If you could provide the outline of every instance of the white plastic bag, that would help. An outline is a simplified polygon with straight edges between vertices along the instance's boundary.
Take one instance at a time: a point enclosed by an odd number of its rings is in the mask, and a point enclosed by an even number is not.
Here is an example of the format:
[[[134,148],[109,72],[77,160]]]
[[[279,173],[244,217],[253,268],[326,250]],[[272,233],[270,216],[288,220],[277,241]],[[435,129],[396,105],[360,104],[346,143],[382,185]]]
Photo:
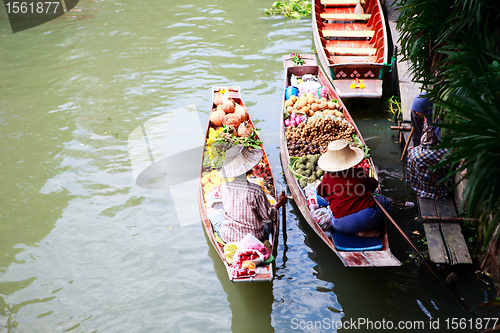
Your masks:
[[[333,216],[329,206],[325,207],[322,207],[318,209],[314,210],[313,217],[320,227],[325,231],[330,229],[331,227],[331,220]]]

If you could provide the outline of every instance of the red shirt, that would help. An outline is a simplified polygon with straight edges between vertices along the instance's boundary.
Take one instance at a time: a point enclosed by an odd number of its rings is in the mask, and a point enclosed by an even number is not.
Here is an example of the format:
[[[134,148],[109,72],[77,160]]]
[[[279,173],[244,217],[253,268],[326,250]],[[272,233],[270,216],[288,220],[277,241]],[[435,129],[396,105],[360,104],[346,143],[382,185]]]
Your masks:
[[[340,218],[360,211],[366,208],[375,207],[375,203],[371,197],[371,193],[376,189],[378,182],[375,178],[368,176],[362,168],[353,168],[338,172],[326,172],[321,183],[317,189],[319,195],[328,199],[331,210],[335,218]]]

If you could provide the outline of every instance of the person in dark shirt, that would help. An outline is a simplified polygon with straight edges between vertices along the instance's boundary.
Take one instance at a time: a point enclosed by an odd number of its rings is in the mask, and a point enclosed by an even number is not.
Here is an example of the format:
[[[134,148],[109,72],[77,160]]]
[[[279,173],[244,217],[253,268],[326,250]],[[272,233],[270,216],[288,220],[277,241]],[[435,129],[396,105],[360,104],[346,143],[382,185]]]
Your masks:
[[[326,172],[317,190],[319,195],[328,199],[329,205],[333,215],[332,226],[335,231],[348,234],[354,234],[363,237],[375,237],[379,235],[385,218],[382,211],[374,201],[371,195],[378,186],[378,180],[367,175],[365,169],[356,167],[364,158],[364,152],[359,148],[350,146],[344,139],[331,142],[328,146],[328,151],[319,158],[318,166]],[[384,195],[378,195],[377,200],[390,212],[390,203]]]
[[[411,109],[411,125],[414,129],[411,143],[409,149],[416,147],[420,145],[424,127],[429,126],[432,120],[434,104],[427,96],[426,98],[427,92],[422,92],[417,95],[414,99]],[[436,136],[440,141],[441,133],[440,127],[433,127]]]

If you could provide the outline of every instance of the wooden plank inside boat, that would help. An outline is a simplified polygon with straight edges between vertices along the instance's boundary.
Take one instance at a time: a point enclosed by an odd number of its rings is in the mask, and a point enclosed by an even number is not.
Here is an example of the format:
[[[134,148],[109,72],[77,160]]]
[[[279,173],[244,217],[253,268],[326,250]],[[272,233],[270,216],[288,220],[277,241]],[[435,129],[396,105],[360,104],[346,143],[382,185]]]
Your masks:
[[[364,254],[366,258],[376,266],[378,267],[389,266],[399,266],[400,264],[399,260],[398,260],[394,257],[390,251],[365,251]]]
[[[331,20],[351,20],[353,21],[358,20],[365,21],[369,19],[371,15],[369,14],[360,14],[340,13],[321,13],[320,16],[322,19]]]
[[[359,88],[353,89],[349,88],[353,81],[352,79],[340,79],[338,80],[334,80],[335,86],[340,97],[342,98],[361,97],[370,98],[374,98],[378,97],[382,95],[382,80],[362,80],[366,88],[361,89]]]
[[[331,54],[350,55],[348,54],[359,55],[373,55],[377,52],[375,48],[357,48],[337,47],[328,47],[326,48]]]
[[[321,0],[321,4],[324,5],[349,5],[353,6],[357,5],[357,0]],[[364,2],[366,1],[362,0],[361,3],[363,5],[366,3]]]
[[[364,254],[363,252],[352,252],[340,251],[339,250],[338,255],[343,258],[344,261],[346,266],[351,267],[373,267],[374,265]]]
[[[331,30],[325,29],[323,30],[322,31],[324,36],[327,37],[350,37],[355,38],[360,37],[371,38],[373,37],[375,32],[372,30],[354,30],[350,31],[346,30]]]

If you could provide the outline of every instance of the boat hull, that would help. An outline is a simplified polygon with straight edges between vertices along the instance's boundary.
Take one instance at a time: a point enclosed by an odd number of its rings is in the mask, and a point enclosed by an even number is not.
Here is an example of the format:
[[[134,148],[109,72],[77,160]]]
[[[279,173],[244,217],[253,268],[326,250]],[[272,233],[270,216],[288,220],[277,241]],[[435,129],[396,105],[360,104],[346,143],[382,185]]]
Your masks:
[[[290,160],[285,134],[284,117],[284,113],[282,109],[281,113],[280,136],[280,148],[281,160],[284,173],[289,189],[292,194],[295,203],[306,221],[314,231],[339,258],[345,267],[369,267],[400,266],[401,264],[397,258],[391,253],[388,240],[387,230],[381,235],[383,248],[378,251],[342,251],[337,248],[334,243],[317,223],[308,207],[307,200],[297,180],[288,167]],[[354,128],[360,140],[364,143],[364,141],[350,114],[322,69],[316,63],[313,56],[307,55],[302,55],[306,62],[303,66],[294,66],[288,55],[284,57],[285,77],[284,91],[290,84],[290,78],[292,74],[299,76],[306,74],[310,74],[317,75],[320,84],[327,89],[328,95],[330,99],[337,99],[345,118]],[[285,94],[283,94],[283,104],[286,99]],[[373,167],[373,162],[370,157],[370,163]],[[373,170],[376,177],[376,169]]]
[[[379,0],[366,0],[364,7],[366,15],[364,20],[348,19],[352,18],[363,18],[352,16],[356,1],[314,0],[312,18],[313,36],[317,55],[321,65],[327,74],[331,78],[339,96],[343,98],[380,98],[383,93],[383,80],[388,60],[387,31],[383,11]],[[364,84],[364,88],[351,86],[356,78]]]
[[[275,268],[275,260],[270,264],[262,266],[258,266],[256,270],[256,275],[252,277],[238,278],[233,278],[230,266],[226,260],[223,249],[223,245],[219,243],[216,237],[210,220],[208,216],[208,211],[207,202],[205,201],[204,190],[201,181],[199,184],[198,196],[199,208],[203,226],[207,237],[214,248],[225,267],[229,278],[231,282],[257,282],[272,281],[273,279]],[[279,232],[279,226],[277,216],[272,222],[272,233],[270,238],[270,242],[272,246],[272,254],[276,258]],[[241,95],[239,87],[229,87],[230,98],[233,98],[236,102],[245,107]],[[212,109],[216,107],[213,100],[215,93],[222,88],[217,87],[212,87]],[[269,161],[262,145],[260,146],[263,151],[263,160],[265,165],[270,166]],[[205,147],[210,127],[216,127],[208,121],[204,145]],[[273,195],[274,198],[277,198],[276,193],[276,189],[273,176],[271,171]],[[202,159],[200,176],[205,170],[203,166],[203,156]],[[250,118],[248,120],[253,126],[253,124]]]

